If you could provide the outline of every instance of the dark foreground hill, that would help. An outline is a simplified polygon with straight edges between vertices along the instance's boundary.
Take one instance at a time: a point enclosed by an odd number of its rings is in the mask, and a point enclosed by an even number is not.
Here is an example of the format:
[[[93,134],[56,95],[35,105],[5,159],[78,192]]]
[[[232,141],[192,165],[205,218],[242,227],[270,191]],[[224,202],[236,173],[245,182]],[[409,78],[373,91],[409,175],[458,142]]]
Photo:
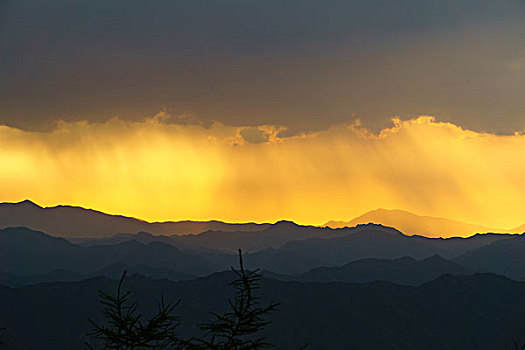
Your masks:
[[[44,233],[23,228],[7,228],[0,231],[0,272],[28,275],[48,273],[58,269],[81,273],[90,273],[101,269],[115,263],[120,263],[130,265],[146,265],[152,267],[168,268],[181,273],[200,275],[204,275],[224,269],[224,266],[218,266],[199,256],[180,251],[174,246],[159,242],[153,242],[146,244],[131,240],[115,245],[84,247],[77,246],[64,239],[50,236]]]
[[[390,260],[369,258],[355,261],[339,267],[318,267],[299,275],[275,273],[268,265],[262,273],[266,278],[286,281],[317,282],[347,282],[364,283],[378,281],[382,281],[408,285],[419,285],[437,278],[445,274],[457,275],[470,274],[471,270],[454,262],[436,255],[425,259],[419,260],[408,257],[404,257]],[[129,274],[138,274],[156,279],[167,279],[173,281],[192,280],[198,276],[178,272],[170,268],[152,267],[145,265],[128,265],[120,263],[115,263],[97,271],[83,274],[61,269],[44,274],[30,275],[19,275],[11,273],[0,273],[0,284],[12,287],[19,287],[44,282],[65,281],[79,281],[89,278],[101,276],[117,279],[122,275],[123,271],[127,270]],[[257,267],[257,260],[253,260],[248,253],[245,257],[245,265],[249,267]],[[292,264],[296,263],[291,256],[288,262]],[[278,270],[284,268],[275,266]],[[230,265],[235,265],[234,260]]]
[[[311,349],[433,349],[512,349],[512,341],[525,342],[525,284],[491,274],[478,274],[470,276],[444,276],[418,287],[401,286],[390,283],[353,284],[340,282],[328,283],[312,283],[286,282],[266,279],[261,282],[262,303],[271,299],[281,303],[278,311],[272,316],[273,324],[266,332],[270,341],[276,344],[278,349],[298,349],[306,341]],[[86,318],[100,319],[101,309],[96,296],[99,289],[111,292],[115,290],[117,281],[101,277],[78,282],[43,283],[16,289],[0,287],[1,312],[0,323],[8,328],[3,338],[9,348],[46,350],[81,349],[89,326]],[[177,310],[183,321],[180,331],[188,336],[199,332],[194,325],[208,320],[208,311],[223,312],[226,306],[226,299],[231,296],[231,290],[227,283],[233,279],[232,273],[218,273],[205,278],[182,282],[155,280],[136,275],[129,278],[125,284],[133,293],[145,314],[151,314],[154,309],[154,302],[162,293],[167,300],[183,299]]]
[[[204,275],[226,269],[236,262],[236,256],[211,249],[217,240],[234,237],[218,235],[209,241],[209,247],[205,249],[199,244],[191,245],[187,242],[193,238],[197,243],[200,235],[187,237],[183,243],[175,243],[163,235],[158,242],[153,235],[143,234],[130,236],[142,240],[118,240],[109,244],[86,246],[79,246],[64,239],[50,236],[44,233],[23,228],[0,229],[0,272],[21,275],[44,275],[61,270],[90,275],[112,264],[141,265],[153,268],[166,268],[172,270],[171,274]],[[467,239],[433,239],[416,236],[406,236],[394,229],[372,224],[337,230],[298,226],[288,222],[281,222],[261,232],[239,233],[237,242],[244,248],[251,244],[267,244],[297,237],[321,234],[331,238],[318,238],[290,241],[278,248],[266,249],[246,254],[246,267],[251,268],[260,268],[281,274],[299,274],[323,266],[340,266],[356,260],[369,258],[384,259],[394,259],[405,257],[424,259],[436,254],[449,259],[470,248],[473,253],[478,248],[494,242],[506,245],[506,240],[518,238],[522,236],[489,235],[477,235]],[[479,269],[476,264],[459,263],[476,271],[499,273],[513,278],[522,277],[519,273],[525,271],[523,264],[513,266],[513,274],[507,275],[506,269]],[[525,249],[518,245],[511,245],[510,250],[518,258]],[[169,277],[164,273],[153,273],[153,277]],[[31,279],[46,281],[50,276]],[[424,280],[437,277],[437,273]],[[455,271],[444,269],[442,273]],[[228,250],[233,249],[231,244]]]
[[[340,267],[321,267],[313,269],[299,276],[299,280],[303,281],[320,282],[330,282],[337,281],[363,283],[377,281],[387,281],[400,284],[415,285],[419,285],[437,278],[444,274],[459,275],[471,273],[470,269],[436,255],[420,260],[409,257],[404,257],[390,260],[382,259],[375,259],[371,258],[354,261]]]
[[[497,241],[485,246],[467,252],[458,257],[455,261],[470,268],[475,271],[490,271],[496,273],[505,275],[515,279],[525,280],[525,234],[514,236],[508,239]]]
[[[145,265],[129,265],[121,263],[114,263],[100,270],[89,273],[80,273],[62,269],[58,269],[44,274],[28,275],[22,275],[10,273],[0,273],[0,285],[12,287],[20,287],[45,282],[65,282],[78,281],[101,276],[115,279],[119,279],[125,270],[129,275],[134,274],[139,274],[157,279],[166,279],[174,281],[197,279],[197,276],[179,272],[169,268],[157,267],[152,267]],[[286,276],[281,277],[285,278]]]

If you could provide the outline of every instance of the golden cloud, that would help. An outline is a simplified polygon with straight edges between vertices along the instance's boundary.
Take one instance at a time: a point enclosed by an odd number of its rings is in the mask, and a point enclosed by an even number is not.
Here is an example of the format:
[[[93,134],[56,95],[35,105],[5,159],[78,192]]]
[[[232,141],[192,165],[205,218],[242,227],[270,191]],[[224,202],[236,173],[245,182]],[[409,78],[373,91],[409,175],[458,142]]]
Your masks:
[[[394,119],[392,127],[374,135],[358,123],[335,125],[327,130],[290,137],[278,137],[284,127],[268,125],[253,127],[235,127],[216,123],[207,127],[201,125],[168,123],[168,116],[163,113],[140,122],[130,122],[115,118],[103,123],[73,122],[59,122],[53,132],[31,132],[0,125],[0,201],[16,201],[29,198],[42,205],[73,204],[150,220],[215,219],[230,221],[274,221],[285,218],[308,224],[320,224],[332,219],[350,219],[368,210],[379,208],[399,208],[421,214],[448,217],[489,226],[510,228],[524,223],[525,190],[525,135],[518,133],[506,136],[474,132],[450,123],[437,122],[434,118],[425,116],[405,121]]]

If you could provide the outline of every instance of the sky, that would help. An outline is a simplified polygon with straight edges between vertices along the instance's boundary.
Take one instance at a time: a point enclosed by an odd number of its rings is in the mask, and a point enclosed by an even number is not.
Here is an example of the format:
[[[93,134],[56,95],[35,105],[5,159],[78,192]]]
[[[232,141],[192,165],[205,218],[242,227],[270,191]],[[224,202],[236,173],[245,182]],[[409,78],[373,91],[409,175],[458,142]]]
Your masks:
[[[525,155],[525,45],[525,2],[520,0],[318,1],[307,0],[135,1],[12,1],[0,2],[0,82],[0,201],[15,201],[29,198],[43,205],[74,204],[151,220],[216,219],[230,221],[273,221],[287,218],[301,223],[320,224],[329,220],[347,220],[377,207],[395,208],[498,227],[513,227],[524,223],[525,168],[520,161]]]

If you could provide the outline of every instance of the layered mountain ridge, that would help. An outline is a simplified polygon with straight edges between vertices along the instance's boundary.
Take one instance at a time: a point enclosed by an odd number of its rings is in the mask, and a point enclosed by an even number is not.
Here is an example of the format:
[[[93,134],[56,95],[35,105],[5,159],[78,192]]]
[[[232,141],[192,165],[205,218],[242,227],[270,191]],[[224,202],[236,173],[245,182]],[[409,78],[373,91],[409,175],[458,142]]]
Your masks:
[[[63,237],[73,240],[86,240],[90,238],[109,238],[118,234],[135,234],[141,232],[146,232],[155,235],[180,236],[201,234],[207,231],[220,232],[240,232],[250,232],[261,231],[274,225],[281,224],[297,225],[290,221],[281,221],[274,224],[268,223],[228,223],[216,220],[206,221],[183,221],[151,222],[125,216],[108,214],[95,210],[74,206],[62,205],[51,207],[42,207],[29,200],[16,203],[0,203],[0,228],[13,227],[25,227],[44,232],[54,236]],[[375,209],[349,221],[329,221],[319,227],[341,228],[352,227],[361,224],[374,223],[395,228],[408,235],[416,235],[428,237],[467,237],[480,233],[525,233],[525,224],[511,229],[494,228],[472,224],[450,219],[418,215],[402,210]]]
[[[36,230],[43,231],[54,236],[73,238],[106,238],[119,233],[137,233],[142,231],[160,235],[182,235],[199,233],[209,230],[244,231],[256,231],[266,228],[270,224],[242,223],[227,223],[219,221],[188,221],[166,222],[149,222],[130,217],[119,215],[113,215],[90,209],[74,206],[61,205],[52,207],[42,207],[29,200],[16,203],[0,203],[0,228],[13,227],[26,227]]]

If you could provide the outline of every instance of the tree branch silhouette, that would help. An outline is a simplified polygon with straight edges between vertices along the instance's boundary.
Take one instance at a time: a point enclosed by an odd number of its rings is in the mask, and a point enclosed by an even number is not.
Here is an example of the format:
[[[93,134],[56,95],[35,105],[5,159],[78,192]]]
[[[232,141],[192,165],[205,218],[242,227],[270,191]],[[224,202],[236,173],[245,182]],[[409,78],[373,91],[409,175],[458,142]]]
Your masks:
[[[176,330],[180,323],[178,317],[172,315],[174,310],[180,302],[165,304],[163,296],[157,305],[157,313],[147,321],[143,322],[143,317],[137,310],[138,306],[137,301],[129,301],[130,291],[122,292],[122,288],[127,272],[125,270],[118,284],[116,296],[114,297],[100,290],[99,295],[104,306],[103,314],[106,320],[107,325],[100,325],[89,319],[92,328],[92,332],[86,334],[101,343],[104,349],[113,349],[132,350],[144,348],[145,349],[166,349],[175,346],[180,342]],[[90,344],[86,343],[89,349],[94,349]]]
[[[261,277],[259,270],[247,271],[245,270],[242,258],[242,252],[239,248],[239,270],[231,268],[238,278],[229,284],[236,290],[234,299],[228,301],[230,310],[221,315],[212,313],[214,319],[212,322],[201,325],[201,329],[205,331],[208,339],[204,340],[203,339],[193,338],[193,344],[199,348],[208,349],[220,349],[237,350],[270,348],[275,346],[267,342],[263,336],[255,336],[272,322],[264,319],[266,315],[276,310],[279,304],[271,301],[266,307],[259,307],[259,297],[255,296],[254,291],[260,288],[259,283]]]
[[[254,294],[259,288],[261,276],[258,269],[251,271],[245,270],[242,257],[242,252],[239,248],[239,269],[231,268],[237,278],[229,284],[235,289],[235,295],[232,300],[228,300],[229,310],[223,314],[211,313],[213,320],[199,326],[205,333],[204,338],[196,337],[185,339],[179,335],[176,331],[180,324],[180,319],[172,314],[180,301],[174,304],[165,304],[162,295],[156,315],[144,322],[142,316],[137,310],[138,306],[137,301],[130,301],[130,291],[123,292],[122,288],[126,275],[125,270],[118,284],[116,297],[99,290],[106,325],[100,325],[89,319],[92,329],[88,335],[99,343],[105,349],[134,350],[142,349],[221,350],[255,350],[276,347],[258,334],[272,323],[265,317],[276,310],[279,304],[272,301],[265,306],[260,306],[259,297]],[[90,344],[85,342],[89,349],[94,349]]]

